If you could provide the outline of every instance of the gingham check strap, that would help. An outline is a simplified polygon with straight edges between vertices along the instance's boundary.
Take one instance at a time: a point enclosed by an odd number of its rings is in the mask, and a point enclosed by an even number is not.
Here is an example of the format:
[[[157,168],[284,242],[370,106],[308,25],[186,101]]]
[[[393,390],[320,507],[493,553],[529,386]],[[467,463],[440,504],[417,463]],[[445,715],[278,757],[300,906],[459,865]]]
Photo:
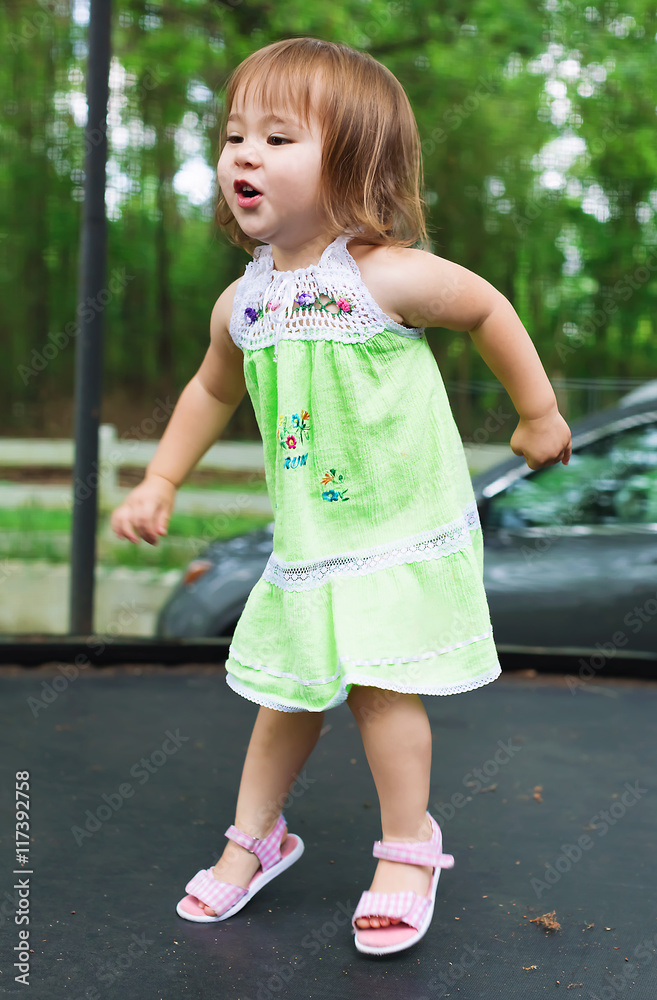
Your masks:
[[[242,887],[218,880],[214,877],[212,868],[201,870],[186,884],[186,891],[213,909],[217,914],[221,914],[240,899],[248,891]],[[250,851],[258,857],[263,872],[268,870],[281,860],[280,844],[286,824],[283,814],[281,813],[273,830],[264,839],[259,839],[245,833],[232,824],[224,834]]]
[[[259,858],[264,873],[281,860],[280,844],[286,824],[283,814],[281,813],[272,831],[264,839],[259,839],[245,833],[232,824],[225,832],[225,836],[233,840],[254,854]]]
[[[442,846],[441,839],[434,838],[428,841],[416,843],[400,842],[389,842],[375,841],[373,849],[373,855],[380,858],[413,864],[444,868],[452,868],[454,864],[454,856],[442,853]]]
[[[411,926],[419,929],[431,904],[429,897],[420,897],[413,891],[387,893],[364,891],[361,896],[351,921],[355,927],[355,920],[360,917],[381,916],[398,917]]]
[[[367,891],[363,892],[352,918],[353,926],[358,917],[384,916],[401,918],[406,924],[419,929],[431,905],[430,897],[420,897],[413,890],[403,892],[387,893]],[[454,856],[442,853],[442,835],[436,824],[431,840],[416,843],[375,841],[373,849],[373,856],[390,860],[434,867],[449,868],[454,867]]]
[[[187,884],[185,888],[187,892],[209,906],[219,915],[235,903],[248,891],[240,886],[217,880],[212,873],[212,867],[204,870],[199,870]]]

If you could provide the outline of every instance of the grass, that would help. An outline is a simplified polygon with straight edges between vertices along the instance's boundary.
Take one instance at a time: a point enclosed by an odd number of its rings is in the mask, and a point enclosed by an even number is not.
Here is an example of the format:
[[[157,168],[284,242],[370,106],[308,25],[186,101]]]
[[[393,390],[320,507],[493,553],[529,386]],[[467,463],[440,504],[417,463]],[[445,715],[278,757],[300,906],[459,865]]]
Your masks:
[[[71,514],[65,510],[49,510],[25,505],[19,508],[10,509],[0,508],[0,532],[13,531],[27,532],[36,530],[43,531],[70,531],[71,525]]]
[[[183,568],[212,541],[229,538],[261,528],[272,521],[271,517],[215,515],[198,516],[173,512],[166,536],[161,536],[155,546],[142,540],[137,544],[118,538],[111,532],[109,514],[99,514],[97,533],[97,558],[100,565],[165,570]],[[72,514],[68,511],[26,505],[20,508],[0,509],[0,555],[3,559],[42,560],[60,563],[69,561]]]

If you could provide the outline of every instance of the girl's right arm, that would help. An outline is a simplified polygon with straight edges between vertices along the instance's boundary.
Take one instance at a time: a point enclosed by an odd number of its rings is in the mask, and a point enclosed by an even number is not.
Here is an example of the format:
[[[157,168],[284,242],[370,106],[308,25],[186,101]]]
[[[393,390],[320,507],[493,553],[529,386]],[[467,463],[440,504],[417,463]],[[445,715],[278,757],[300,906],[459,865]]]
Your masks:
[[[183,390],[141,483],[132,490],[111,516],[111,527],[117,536],[138,543],[138,535],[151,544],[157,544],[158,535],[164,535],[174,506],[176,492],[200,459],[221,434],[246,393],[243,369],[243,353],[233,342],[228,329],[237,279],[221,295],[213,308],[210,324],[210,344],[200,368]]]

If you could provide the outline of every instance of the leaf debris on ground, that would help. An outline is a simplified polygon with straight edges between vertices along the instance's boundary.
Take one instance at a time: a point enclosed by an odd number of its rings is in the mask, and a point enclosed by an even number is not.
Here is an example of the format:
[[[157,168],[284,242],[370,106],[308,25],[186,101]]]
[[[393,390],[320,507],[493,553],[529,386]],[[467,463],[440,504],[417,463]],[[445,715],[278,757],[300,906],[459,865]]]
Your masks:
[[[530,919],[530,922],[535,922],[539,925],[545,928],[546,931],[559,930],[561,929],[561,925],[556,918],[556,911],[552,911],[538,917]]]

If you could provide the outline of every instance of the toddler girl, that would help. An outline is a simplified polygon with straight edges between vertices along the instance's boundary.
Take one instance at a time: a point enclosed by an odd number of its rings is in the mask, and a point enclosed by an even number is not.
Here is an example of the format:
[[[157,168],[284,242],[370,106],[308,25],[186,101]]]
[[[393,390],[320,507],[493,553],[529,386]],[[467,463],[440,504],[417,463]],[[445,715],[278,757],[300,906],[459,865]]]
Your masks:
[[[372,851],[379,860],[370,889],[362,893],[352,921],[357,949],[377,956],[410,947],[425,934],[432,917],[439,870],[454,863],[442,850],[441,830],[428,811],[432,731],[420,696],[466,692],[493,681],[500,673],[482,581],[482,537],[464,452],[424,329],[429,326],[468,331],[483,359],[506,388],[520,417],[510,445],[534,469],[570,458],[570,434],[533,344],[509,301],[489,283],[461,266],[411,245],[426,241],[421,196],[421,157],[416,122],[402,87],[384,65],[344,45],[300,37],[269,45],[247,58],[232,75],[227,88],[225,138],[217,169],[221,192],[216,221],[253,256],[244,273],[219,296],[211,314],[209,347],[198,371],[181,395],[144,479],[111,516],[117,536],[153,544],[166,532],[177,489],[224,428],[248,389],[262,436],[267,484],[274,511],[273,552],[239,619],[225,665],[232,690],[260,706],[248,748],[229,842],[216,866],[197,872],[177,908],[181,918],[202,921],[227,919],[302,854],[303,842],[287,830],[281,806],[317,741],[326,711],[346,701],[358,724],[380,801],[382,837]]]

